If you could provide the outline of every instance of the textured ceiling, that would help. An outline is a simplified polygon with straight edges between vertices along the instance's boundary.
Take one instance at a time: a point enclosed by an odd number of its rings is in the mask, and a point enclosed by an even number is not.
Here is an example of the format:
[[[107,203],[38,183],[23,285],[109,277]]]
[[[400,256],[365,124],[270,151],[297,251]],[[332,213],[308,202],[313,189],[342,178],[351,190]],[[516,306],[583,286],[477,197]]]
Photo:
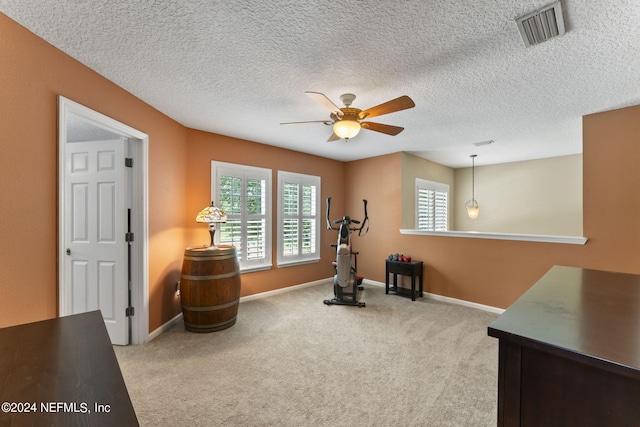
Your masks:
[[[400,0],[326,1],[256,0],[236,1],[188,0],[0,0],[0,10],[39,36],[185,126],[345,161],[401,151],[411,152],[452,167],[470,166],[469,154],[478,154],[477,165],[579,153],[582,145],[581,116],[640,103],[640,2],[636,0],[562,0],[567,34],[526,49],[514,19],[548,4],[551,0],[485,0],[451,1]],[[326,143],[332,128],[319,124],[280,126],[280,122],[328,119],[329,112],[304,94],[305,90],[322,92],[341,107],[340,94],[348,92],[358,95],[352,107],[365,109],[402,95],[410,95],[417,107],[376,118],[377,122],[405,127],[402,133],[394,137],[366,130],[351,140]],[[494,144],[478,147],[472,143],[494,139]]]

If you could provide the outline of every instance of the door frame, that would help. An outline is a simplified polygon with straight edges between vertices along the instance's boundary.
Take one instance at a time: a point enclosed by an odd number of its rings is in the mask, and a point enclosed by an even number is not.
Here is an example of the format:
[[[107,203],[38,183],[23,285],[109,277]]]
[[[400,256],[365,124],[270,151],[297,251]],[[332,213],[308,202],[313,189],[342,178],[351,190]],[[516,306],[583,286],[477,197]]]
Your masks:
[[[96,126],[133,140],[131,151],[134,166],[132,172],[133,210],[143,214],[132,217],[132,229],[136,238],[132,246],[131,267],[132,282],[131,297],[131,305],[136,309],[131,319],[131,330],[130,343],[141,344],[147,341],[149,333],[149,312],[148,283],[149,279],[148,256],[148,165],[148,135],[67,98],[59,95],[58,100],[58,270],[58,316],[68,315],[65,305],[65,281],[66,277],[65,256],[65,237],[64,209],[66,176],[65,169],[65,153],[67,137],[67,115],[71,113],[84,119]]]

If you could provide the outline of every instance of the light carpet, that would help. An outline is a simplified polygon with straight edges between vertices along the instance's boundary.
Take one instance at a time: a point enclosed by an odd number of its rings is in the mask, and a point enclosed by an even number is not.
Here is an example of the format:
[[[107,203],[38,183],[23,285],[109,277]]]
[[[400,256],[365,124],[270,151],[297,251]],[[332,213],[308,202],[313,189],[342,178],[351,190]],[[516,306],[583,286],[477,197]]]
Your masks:
[[[487,336],[487,325],[497,318],[497,314],[421,297],[413,303],[409,298],[385,294],[384,288],[366,284],[361,299],[367,307],[327,306],[322,300],[332,297],[333,284],[327,283],[240,303],[237,324],[223,331],[203,334],[188,333],[180,322],[145,345],[114,348],[141,426],[495,426],[497,418],[498,341]]]

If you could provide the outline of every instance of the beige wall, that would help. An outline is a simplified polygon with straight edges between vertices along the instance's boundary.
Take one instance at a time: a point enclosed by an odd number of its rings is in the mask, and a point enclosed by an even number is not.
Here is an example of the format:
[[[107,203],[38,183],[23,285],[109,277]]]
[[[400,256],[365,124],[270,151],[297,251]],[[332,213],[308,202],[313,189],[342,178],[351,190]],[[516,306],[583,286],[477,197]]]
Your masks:
[[[415,179],[420,178],[450,185],[449,229],[457,231],[473,231],[505,233],[581,236],[583,231],[582,196],[582,154],[477,167],[475,169],[475,196],[481,208],[480,215],[475,221],[468,218],[464,205],[471,197],[471,168],[453,169],[407,153],[403,153],[402,162],[402,228],[415,228]]]
[[[415,228],[415,179],[418,178],[441,183],[449,185],[449,193],[450,203],[452,203],[456,194],[455,179],[455,173],[454,169],[450,168],[423,158],[406,153],[402,153],[402,215],[401,228],[411,229]],[[453,229],[454,223],[453,209],[450,209],[448,221],[450,229]]]
[[[471,197],[471,168],[455,169],[456,191],[452,199],[455,230],[466,231],[577,236],[582,236],[583,230],[582,195],[582,154],[485,166],[475,166],[475,197],[480,207],[480,215],[474,220],[468,218],[464,205]]]

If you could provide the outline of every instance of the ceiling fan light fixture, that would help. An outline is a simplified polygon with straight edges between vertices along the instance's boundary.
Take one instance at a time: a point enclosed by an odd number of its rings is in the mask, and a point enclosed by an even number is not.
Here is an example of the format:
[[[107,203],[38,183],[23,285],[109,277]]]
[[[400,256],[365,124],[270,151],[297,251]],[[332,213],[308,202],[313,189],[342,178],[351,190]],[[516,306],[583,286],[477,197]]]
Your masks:
[[[351,105],[356,95],[348,93],[341,95],[341,99],[346,106],[342,108],[337,107],[327,96],[319,92],[313,92],[307,91],[306,94],[330,111],[330,121],[327,120],[299,122],[289,122],[281,123],[281,125],[312,123],[320,123],[333,126],[333,132],[326,142],[336,141],[342,139],[347,140],[354,137],[359,134],[361,128],[393,136],[397,135],[405,129],[403,127],[395,126],[368,121],[361,124],[361,120],[367,119],[415,107],[415,104],[411,98],[405,95],[364,110],[357,108],[352,108]]]
[[[359,122],[355,120],[340,120],[334,124],[333,130],[336,135],[342,139],[349,139],[354,137],[360,132],[361,126]]]

